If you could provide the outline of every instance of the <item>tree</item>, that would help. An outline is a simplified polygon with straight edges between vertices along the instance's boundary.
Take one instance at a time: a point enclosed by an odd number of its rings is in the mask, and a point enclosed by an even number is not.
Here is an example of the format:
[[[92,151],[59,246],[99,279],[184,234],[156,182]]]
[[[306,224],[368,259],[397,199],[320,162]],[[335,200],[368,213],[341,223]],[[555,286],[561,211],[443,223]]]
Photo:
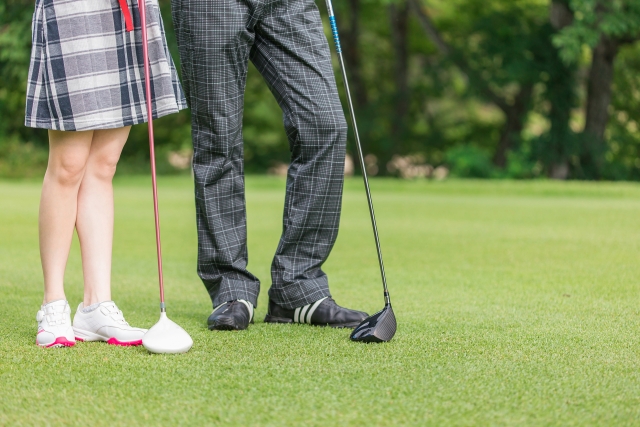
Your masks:
[[[592,177],[601,177],[604,165],[605,133],[609,119],[609,109],[612,98],[612,85],[615,75],[614,64],[621,47],[635,42],[640,39],[640,0],[555,0],[559,7],[567,5],[571,13],[571,23],[563,28],[554,38],[554,44],[560,48],[563,59],[569,64],[577,63],[583,55],[583,45],[591,49],[592,59],[588,76],[584,136],[583,141],[586,145],[586,152],[582,157],[582,167],[588,170],[592,169]]]
[[[361,0],[347,0],[348,11],[348,25],[342,31],[344,41],[343,45],[344,58],[350,73],[350,82],[353,87],[353,91],[354,103],[358,109],[365,107],[368,101],[367,92],[363,82],[361,67],[360,31]]]
[[[640,43],[621,49],[616,59],[616,71],[613,84],[613,94],[610,108],[611,116],[607,129],[607,152],[605,156],[605,166],[604,175],[607,179],[624,180],[640,180],[640,47]]]
[[[4,135],[5,139],[18,137],[25,141],[44,143],[45,139],[38,133],[24,126],[24,111],[31,44],[31,20],[33,12],[33,2],[28,0],[7,0],[0,3],[0,79],[1,83],[0,94],[0,135]]]
[[[395,155],[408,155],[434,165],[453,164],[453,157],[482,166],[482,176],[528,177],[543,174],[556,178],[640,179],[640,61],[640,43],[634,44],[640,24],[639,0],[347,0],[334,3],[364,151],[376,155],[380,172],[385,174],[387,162]],[[41,172],[46,164],[46,130],[24,128],[24,101],[31,40],[30,33],[33,4],[23,0],[0,1],[0,137],[0,175],[7,175],[7,169]],[[282,114],[259,73],[250,66],[245,99],[244,129],[247,172],[263,172],[275,163],[289,161],[288,141],[282,127]],[[156,125],[159,164],[167,172],[172,169],[166,161],[170,151],[191,149],[189,115],[187,111],[159,119]],[[148,171],[148,149],[146,126],[134,126],[122,157],[121,169]],[[159,0],[170,50],[179,63],[169,10],[170,0]],[[575,128],[584,109],[586,121],[585,130]],[[324,6],[320,5],[329,42],[331,37]],[[344,94],[336,61],[338,91]]]
[[[552,179],[567,179],[570,175],[570,159],[579,154],[578,139],[570,126],[572,109],[578,105],[577,88],[577,65],[566,63],[561,59],[559,49],[549,48],[545,62],[548,66],[543,79],[545,89],[542,98],[548,102],[548,110],[544,112],[550,123],[549,130],[533,142],[533,158],[541,163],[546,174]],[[551,41],[556,34],[573,22],[573,15],[565,0],[556,0],[551,3],[549,11],[549,20],[551,27],[546,41]]]
[[[554,48],[548,43],[544,42],[549,31],[544,12],[537,3],[522,1],[488,3],[484,1],[466,0],[454,19],[464,22],[457,25],[456,32],[448,35],[453,42],[446,41],[443,34],[434,23],[427,9],[420,0],[408,0],[426,35],[443,55],[447,56],[467,77],[471,91],[493,104],[503,112],[505,119],[493,160],[495,165],[502,168],[506,165],[508,152],[516,148],[528,114],[531,108],[533,90],[546,66],[540,60],[546,56],[545,50]]]
[[[409,7],[406,0],[400,0],[392,3],[388,6],[389,10],[391,36],[391,40],[395,57],[395,87],[396,91],[395,96],[395,115],[392,125],[392,136],[399,144],[406,138],[405,126],[406,116],[408,112],[409,104],[408,58],[409,54],[408,50],[408,31]]]

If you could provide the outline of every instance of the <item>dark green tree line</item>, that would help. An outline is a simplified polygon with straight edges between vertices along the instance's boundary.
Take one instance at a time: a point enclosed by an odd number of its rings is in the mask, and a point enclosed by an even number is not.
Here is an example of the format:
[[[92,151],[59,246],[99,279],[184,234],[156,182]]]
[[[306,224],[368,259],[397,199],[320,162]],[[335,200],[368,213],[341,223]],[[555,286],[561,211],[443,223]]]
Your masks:
[[[385,166],[396,156],[410,156],[412,161],[446,166],[461,176],[527,178],[541,176],[563,179],[640,179],[639,74],[640,0],[348,0],[334,3],[365,151],[376,156],[378,174],[390,173]],[[24,128],[24,100],[30,48],[33,0],[5,0],[0,7],[0,175],[40,173],[46,161],[46,131]],[[257,71],[251,68],[248,76],[244,120],[245,156],[249,172],[262,172],[277,163],[287,163],[289,154],[279,109]],[[157,121],[157,141],[162,171],[174,170],[167,160],[172,152],[188,154],[190,147],[189,112],[184,112]],[[123,154],[123,170],[145,171],[148,158],[145,126],[136,126]],[[160,0],[170,47],[178,63],[168,0]],[[324,1],[317,4],[324,15]]]

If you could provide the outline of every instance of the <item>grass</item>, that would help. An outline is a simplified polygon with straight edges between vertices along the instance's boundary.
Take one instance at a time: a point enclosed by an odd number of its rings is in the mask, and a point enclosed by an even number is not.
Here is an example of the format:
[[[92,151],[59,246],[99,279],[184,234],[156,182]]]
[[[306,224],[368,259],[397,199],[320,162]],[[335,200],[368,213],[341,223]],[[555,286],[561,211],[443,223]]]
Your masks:
[[[268,325],[261,323],[266,311],[270,260],[278,242],[285,182],[278,178],[249,177],[247,181],[250,269],[264,281],[255,325],[241,333],[214,333],[205,329],[211,303],[195,272],[196,236],[191,183],[189,177],[167,177],[159,180],[169,316],[193,335],[194,347],[188,354],[175,356],[151,355],[142,348],[119,348],[100,343],[83,343],[71,349],[45,350],[35,347],[35,313],[41,301],[41,280],[36,231],[39,183],[0,181],[0,425],[70,424],[109,425],[463,425],[637,425],[640,418],[640,372],[638,288],[640,276],[640,186],[634,184],[452,181],[441,183],[376,180],[372,183],[390,286],[400,329],[392,342],[381,345],[351,344],[346,331],[295,325]],[[116,180],[116,229],[113,274],[114,297],[132,324],[149,327],[158,319],[153,222],[148,178],[124,177]],[[326,267],[335,299],[341,304],[374,312],[383,306],[376,258],[361,181],[347,181],[339,240]],[[67,296],[73,306],[81,300],[82,280],[78,247],[74,244],[66,276]]]

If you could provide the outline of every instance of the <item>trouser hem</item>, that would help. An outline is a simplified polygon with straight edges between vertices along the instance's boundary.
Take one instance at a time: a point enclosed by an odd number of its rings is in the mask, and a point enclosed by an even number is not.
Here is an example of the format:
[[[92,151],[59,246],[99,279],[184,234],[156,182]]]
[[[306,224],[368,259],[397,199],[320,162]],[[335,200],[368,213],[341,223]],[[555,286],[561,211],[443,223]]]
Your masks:
[[[234,300],[243,299],[253,304],[254,308],[256,308],[259,294],[259,284],[255,283],[238,280],[233,280],[223,279],[219,287],[216,291],[212,291],[205,280],[204,281],[210,296],[214,308],[223,303]]]
[[[270,300],[281,307],[288,309],[294,309],[314,302],[326,297],[331,297],[328,285],[328,281],[325,276],[324,278],[304,280],[291,283],[276,288],[272,286],[268,292]]]

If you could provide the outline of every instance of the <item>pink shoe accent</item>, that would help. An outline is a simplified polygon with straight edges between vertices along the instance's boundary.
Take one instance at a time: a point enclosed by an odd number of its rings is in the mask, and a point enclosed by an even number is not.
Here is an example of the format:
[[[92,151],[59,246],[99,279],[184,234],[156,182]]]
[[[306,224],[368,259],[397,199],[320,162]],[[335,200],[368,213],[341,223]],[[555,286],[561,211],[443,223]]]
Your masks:
[[[114,337],[112,337],[106,342],[111,345],[126,346],[137,346],[142,344],[142,340],[138,340],[132,341],[123,342],[118,340]]]
[[[75,342],[67,340],[65,337],[58,337],[53,343],[46,345],[42,345],[38,344],[36,339],[36,344],[37,344],[42,347],[49,348],[55,346],[69,347],[73,347],[75,344]]]
[[[75,337],[75,340],[80,342],[84,342],[85,340],[81,338],[77,337]]]

